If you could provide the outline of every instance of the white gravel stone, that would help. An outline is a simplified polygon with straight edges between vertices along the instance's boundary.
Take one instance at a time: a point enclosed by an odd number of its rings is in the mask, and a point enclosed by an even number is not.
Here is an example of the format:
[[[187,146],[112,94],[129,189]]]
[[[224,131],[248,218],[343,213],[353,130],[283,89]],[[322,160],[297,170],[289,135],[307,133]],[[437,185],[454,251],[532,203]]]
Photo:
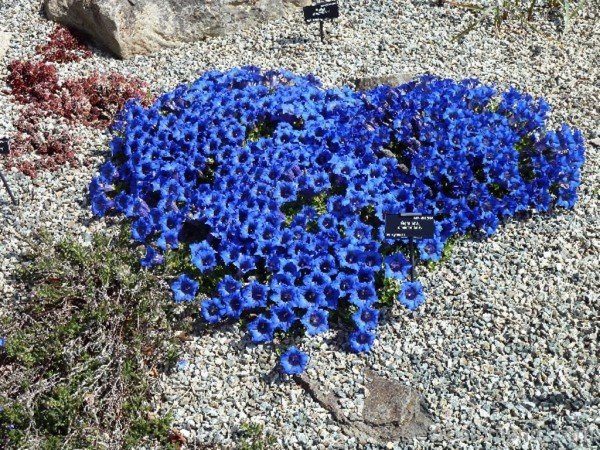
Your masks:
[[[385,313],[374,350],[368,356],[346,353],[343,333],[330,332],[304,343],[312,358],[308,374],[339,398],[344,413],[360,417],[365,400],[364,370],[370,368],[385,377],[401,380],[423,392],[435,420],[428,437],[386,448],[592,448],[600,441],[599,422],[598,323],[600,231],[600,160],[598,147],[588,146],[579,202],[573,211],[534,215],[526,221],[509,221],[487,241],[464,240],[457,244],[451,259],[433,272],[419,271],[429,299],[416,315],[397,308]],[[534,24],[550,38],[509,22],[497,33],[490,26],[475,30],[458,43],[451,39],[473,19],[469,12],[449,6],[433,7],[430,1],[340,1],[342,18],[327,26],[328,42],[319,42],[317,25],[304,25],[301,12],[239,33],[121,62],[96,49],[93,58],[60,66],[61,77],[83,76],[96,69],[134,75],[148,82],[155,93],[197,78],[203,71],[250,64],[266,68],[284,67],[300,73],[315,73],[329,88],[358,77],[428,72],[453,78],[474,77],[506,87],[512,85],[548,100],[553,107],[553,124],[566,121],[582,129],[588,140],[600,137],[600,12],[597,2],[583,8],[567,34],[560,35],[541,17]],[[161,410],[173,412],[176,426],[191,443],[233,446],[239,426],[246,422],[259,423],[284,448],[364,448],[296,384],[273,370],[278,360],[271,346],[253,346],[239,327],[227,326],[203,334],[186,344],[181,358],[190,363],[185,369],[161,378],[162,393],[156,394]],[[11,279],[24,238],[42,226],[58,236],[72,235],[89,242],[90,233],[105,226],[105,222],[92,220],[86,202],[86,187],[105,154],[107,135],[83,128],[76,131],[83,141],[78,149],[83,165],[40,175],[35,181],[13,170],[5,175],[21,205],[14,208],[0,186],[0,297],[4,303],[18,297]],[[12,39],[4,61],[31,56],[53,27],[40,16],[38,2],[19,0],[0,5],[0,28],[11,31]],[[0,133],[10,132],[19,109],[6,94],[0,95]]]

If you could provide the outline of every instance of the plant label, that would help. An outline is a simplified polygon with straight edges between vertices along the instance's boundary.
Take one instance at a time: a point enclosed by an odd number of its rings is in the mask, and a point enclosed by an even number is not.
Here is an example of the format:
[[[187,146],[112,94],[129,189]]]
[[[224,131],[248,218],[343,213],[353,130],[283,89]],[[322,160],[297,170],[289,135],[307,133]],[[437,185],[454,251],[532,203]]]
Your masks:
[[[339,17],[339,6],[337,1],[330,1],[321,3],[304,7],[303,9],[305,22],[310,23],[327,19],[334,19]]]
[[[425,215],[413,213],[407,213],[403,214],[385,214],[385,238],[400,239],[410,238],[417,239],[429,239],[434,237],[435,226],[434,217],[431,215]]]

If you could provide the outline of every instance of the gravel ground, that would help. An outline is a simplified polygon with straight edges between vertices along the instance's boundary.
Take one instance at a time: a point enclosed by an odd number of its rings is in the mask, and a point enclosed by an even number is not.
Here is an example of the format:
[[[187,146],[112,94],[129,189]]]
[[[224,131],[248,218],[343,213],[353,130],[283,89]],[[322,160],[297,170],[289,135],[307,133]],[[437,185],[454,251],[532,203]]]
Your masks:
[[[312,356],[308,376],[336,394],[348,415],[360,415],[365,394],[364,370],[370,368],[387,378],[403,381],[420,390],[428,402],[435,422],[428,437],[396,446],[400,448],[598,448],[600,416],[597,332],[600,240],[600,149],[589,145],[578,206],[574,210],[506,224],[489,241],[460,241],[449,261],[435,271],[419,273],[428,294],[427,304],[414,316],[395,308],[380,329],[373,353],[359,356],[344,352],[343,337],[332,333],[305,342]],[[550,101],[555,123],[566,120],[581,128],[588,140],[600,137],[600,6],[585,7],[569,33],[561,37],[550,22],[541,19],[535,22],[544,35],[509,24],[496,34],[490,26],[472,32],[461,43],[450,40],[472,20],[467,12],[451,7],[436,8],[427,1],[341,1],[342,18],[326,28],[331,32],[328,44],[319,42],[317,25],[304,26],[300,13],[229,37],[218,38],[121,62],[98,50],[91,59],[62,66],[61,76],[85,75],[94,70],[115,70],[145,79],[157,93],[194,79],[207,69],[252,64],[267,68],[284,67],[300,73],[314,72],[328,86],[339,85],[354,77],[426,72],[458,78],[475,77],[504,86],[511,84]],[[226,447],[233,445],[236,429],[245,422],[262,423],[284,448],[363,448],[356,436],[350,436],[296,384],[271,371],[278,359],[271,348],[252,346],[236,326],[205,332],[185,346],[187,367],[162,380],[161,409],[173,412],[176,425],[189,440],[191,448],[212,442]],[[57,235],[87,236],[104,223],[91,220],[84,191],[101,158],[107,137],[96,130],[81,129],[80,167],[42,175],[33,181],[15,171],[5,174],[21,206],[13,208],[0,188],[0,297],[4,303],[18,297],[10,278],[25,236],[43,225]],[[17,0],[0,6],[0,27],[14,34],[0,72],[3,79],[8,60],[29,57],[53,27],[40,16],[38,1]],[[0,95],[0,134],[9,130],[17,108],[7,95]]]

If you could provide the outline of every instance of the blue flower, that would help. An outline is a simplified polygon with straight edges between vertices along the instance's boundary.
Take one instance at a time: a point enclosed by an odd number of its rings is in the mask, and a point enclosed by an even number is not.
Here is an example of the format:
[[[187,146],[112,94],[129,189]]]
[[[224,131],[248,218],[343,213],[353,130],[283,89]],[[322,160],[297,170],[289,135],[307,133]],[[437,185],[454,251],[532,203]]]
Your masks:
[[[248,305],[253,308],[264,307],[267,303],[268,289],[266,286],[254,281],[246,286],[243,291],[243,295]]]
[[[379,311],[373,308],[367,306],[363,306],[356,311],[352,316],[352,318],[357,327],[358,330],[362,331],[375,329],[377,326],[379,315]]]
[[[295,306],[301,308],[309,308],[315,305],[318,305],[323,303],[325,299],[323,288],[318,285],[309,285],[301,288],[300,293],[298,300]]]
[[[419,281],[411,282],[406,281],[402,285],[401,290],[398,296],[398,299],[401,304],[405,306],[412,311],[416,310],[425,300],[425,295],[423,291],[423,287]]]
[[[206,242],[202,242],[190,245],[191,257],[192,263],[197,267],[200,272],[205,272],[213,268],[217,265],[216,255],[214,249]]]
[[[201,313],[204,319],[209,323],[214,324],[221,320],[225,315],[227,311],[220,299],[216,298],[203,300],[201,308]]]
[[[370,351],[372,347],[375,340],[375,335],[373,332],[366,330],[357,330],[350,334],[349,340],[350,346],[352,351],[357,353]]]
[[[146,252],[145,256],[141,259],[141,266],[147,268],[157,265],[163,264],[164,260],[164,256],[156,251],[152,246],[146,246]]]
[[[321,273],[328,274],[333,272],[337,269],[336,262],[334,257],[330,255],[325,255],[315,260],[314,264],[318,269]]]
[[[358,283],[355,290],[351,294],[349,298],[350,302],[358,306],[361,306],[365,304],[370,304],[374,303],[377,299],[377,295],[374,287],[372,283]]]
[[[305,327],[308,334],[311,335],[315,335],[327,331],[329,327],[328,322],[328,312],[325,310],[317,308],[310,308],[301,319],[302,323]]]
[[[114,206],[114,202],[105,195],[104,192],[99,192],[96,194],[91,196],[91,205],[92,213],[97,216],[102,217],[107,214],[108,211]]]
[[[290,306],[284,305],[280,305],[272,308],[273,317],[276,321],[276,327],[284,331],[288,331],[291,327],[298,319],[293,310]]]
[[[171,288],[173,292],[175,303],[193,301],[195,297],[199,284],[194,280],[183,274],[175,281],[171,284]]]
[[[419,254],[420,252],[420,258],[425,261],[438,261],[441,259],[442,253],[444,247],[443,243],[439,240],[435,239],[427,239],[429,240],[424,240],[418,244]]]
[[[218,284],[218,291],[220,295],[225,296],[233,294],[241,290],[241,283],[230,275],[226,275]]]
[[[280,364],[284,373],[288,375],[296,375],[302,373],[305,369],[309,362],[309,358],[307,354],[301,351],[295,347],[290,347],[280,358]]]
[[[345,314],[350,307],[356,327],[351,346],[358,352],[370,348],[378,319],[377,304],[382,277],[405,281],[412,267],[393,241],[385,238],[386,213],[421,212],[435,216],[435,239],[419,241],[418,261],[439,260],[447,240],[475,230],[492,235],[505,219],[527,210],[547,211],[557,206],[571,208],[575,205],[585,157],[584,137],[566,124],[553,131],[548,127],[548,103],[512,88],[503,93],[474,79],[455,81],[426,75],[398,87],[381,87],[359,93],[348,88],[324,89],[313,75],[298,76],[284,70],[263,71],[251,66],[223,72],[209,71],[189,85],[181,85],[161,96],[147,109],[137,101],[127,102],[115,121],[111,154],[89,185],[90,206],[95,215],[117,214],[129,219],[132,239],[147,248],[140,265],[147,268],[159,263],[174,249],[187,255],[203,277],[216,282],[214,297],[202,303],[201,315],[210,323],[256,313],[254,338],[270,341],[273,329],[289,333],[301,318],[309,334],[327,330],[329,314]],[[421,284],[404,283],[398,300],[411,310],[425,301]],[[177,299],[190,299],[196,291],[192,280],[181,277],[172,288]]]
[[[248,323],[248,330],[250,333],[253,342],[258,343],[268,342],[273,340],[273,335],[276,326],[276,322],[272,320],[267,318],[263,315],[260,315],[254,320]]]
[[[322,289],[323,293],[324,301],[318,306],[322,306],[333,310],[337,310],[339,305],[340,291],[333,283],[324,285]]]
[[[339,274],[335,281],[336,286],[340,292],[341,295],[354,294],[355,288],[358,283],[357,277],[347,274]]]
[[[385,258],[385,274],[387,278],[392,278],[400,280],[407,279],[410,273],[411,266],[410,262],[406,259],[402,253],[397,253],[390,255]]]
[[[153,226],[152,221],[149,216],[145,216],[139,218],[133,222],[131,229],[132,238],[139,242],[145,242],[147,238],[153,231]]]
[[[223,303],[225,307],[225,315],[237,319],[241,316],[245,309],[249,307],[245,302],[240,293],[236,292],[228,296],[223,297]]]

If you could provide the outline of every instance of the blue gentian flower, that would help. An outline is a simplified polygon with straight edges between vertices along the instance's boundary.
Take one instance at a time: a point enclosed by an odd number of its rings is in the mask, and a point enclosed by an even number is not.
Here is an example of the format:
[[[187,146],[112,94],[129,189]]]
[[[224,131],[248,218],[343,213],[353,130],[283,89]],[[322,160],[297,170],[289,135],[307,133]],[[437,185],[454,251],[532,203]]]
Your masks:
[[[391,255],[390,255],[385,258],[385,276],[388,278],[392,278],[400,280],[407,279],[410,273],[411,264],[402,253],[396,253]]]
[[[141,266],[147,268],[157,265],[163,264],[164,260],[164,256],[156,251],[152,246],[146,246],[146,252],[145,256],[141,259]]]
[[[218,284],[218,291],[220,295],[225,296],[233,294],[241,290],[241,283],[230,275],[226,275]]]
[[[226,308],[225,308],[220,299],[216,298],[213,298],[202,301],[201,313],[204,319],[209,323],[214,324],[221,320],[227,312]]]
[[[193,301],[199,286],[198,282],[192,279],[185,274],[183,274],[176,280],[171,284],[171,288],[173,293],[175,302],[179,303]]]
[[[308,364],[309,358],[307,354],[301,351],[295,347],[291,347],[280,357],[280,364],[284,373],[288,375],[297,375],[303,372]]]
[[[405,306],[412,311],[416,310],[425,300],[425,296],[422,285],[419,281],[411,282],[406,281],[402,285],[401,290],[398,296],[398,299],[401,304]]]
[[[248,324],[248,330],[251,336],[253,342],[258,343],[268,342],[273,340],[273,335],[277,322],[271,319],[266,318],[264,315],[260,315]]]
[[[372,347],[375,340],[375,335],[373,332],[366,330],[356,330],[351,334],[349,339],[350,347],[352,351],[357,353],[370,351]]]
[[[192,263],[197,267],[200,272],[205,272],[213,268],[217,265],[216,255],[214,249],[206,242],[202,242],[190,245],[191,257]]]
[[[288,331],[291,327],[298,319],[293,310],[290,306],[284,304],[272,308],[273,317],[276,321],[276,327],[284,331]]]
[[[153,227],[152,220],[148,216],[144,216],[139,218],[132,223],[131,230],[132,238],[139,242],[145,242],[147,238],[153,231]]]
[[[357,329],[362,331],[367,330],[374,330],[377,326],[379,315],[379,311],[371,307],[363,306],[356,311],[352,316],[352,318],[357,327]]]
[[[241,316],[245,309],[251,307],[244,300],[239,292],[235,292],[230,295],[223,297],[223,303],[225,307],[225,315],[237,319]]]
[[[317,308],[310,308],[301,319],[302,323],[305,327],[308,334],[311,335],[315,335],[327,331],[329,327],[328,322],[328,312],[325,310]]]

